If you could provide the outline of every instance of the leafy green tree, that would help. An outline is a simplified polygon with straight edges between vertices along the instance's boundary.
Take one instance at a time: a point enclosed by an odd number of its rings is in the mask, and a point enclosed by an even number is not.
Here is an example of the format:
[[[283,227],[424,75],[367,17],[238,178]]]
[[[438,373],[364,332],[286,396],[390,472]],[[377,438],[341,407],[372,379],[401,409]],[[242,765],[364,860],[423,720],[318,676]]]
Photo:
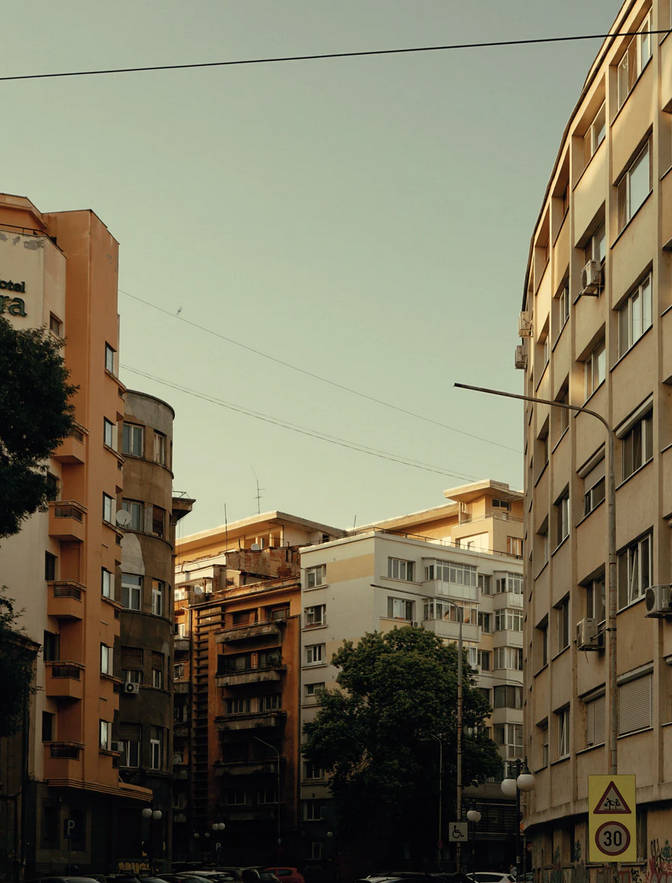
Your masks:
[[[19,632],[17,617],[12,600],[2,594],[6,587],[0,587],[0,685],[0,737],[10,735],[21,727],[25,708],[32,691],[35,655],[39,647]]]
[[[439,785],[439,741],[443,750],[443,820],[454,819],[457,716],[457,648],[420,627],[404,627],[385,633],[367,633],[356,645],[346,641],[332,659],[338,669],[337,689],[321,692],[321,707],[314,721],[306,724],[305,760],[328,772],[335,803],[341,845],[349,845],[351,853],[365,855],[371,867],[400,859],[410,853],[418,863],[431,863],[436,850]],[[475,673],[465,661],[463,668],[463,782],[470,784],[501,774],[501,762],[495,744],[485,735],[484,722],[490,711],[483,693],[476,686]]]
[[[5,318],[0,317],[0,453],[0,538],[9,536],[19,531],[22,520],[46,504],[51,487],[47,468],[44,461],[63,439],[69,435],[73,425],[73,408],[69,399],[77,388],[67,383],[68,373],[63,362],[60,343],[43,329],[15,330]]]

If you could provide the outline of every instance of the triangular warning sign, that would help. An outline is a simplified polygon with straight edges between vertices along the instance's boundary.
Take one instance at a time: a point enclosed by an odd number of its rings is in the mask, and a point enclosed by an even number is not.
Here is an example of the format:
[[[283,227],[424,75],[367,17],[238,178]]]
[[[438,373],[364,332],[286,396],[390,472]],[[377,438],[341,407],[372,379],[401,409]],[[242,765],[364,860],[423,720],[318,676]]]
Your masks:
[[[597,803],[593,812],[596,814],[631,814],[631,810],[627,804],[613,780],[611,780],[603,795]]]

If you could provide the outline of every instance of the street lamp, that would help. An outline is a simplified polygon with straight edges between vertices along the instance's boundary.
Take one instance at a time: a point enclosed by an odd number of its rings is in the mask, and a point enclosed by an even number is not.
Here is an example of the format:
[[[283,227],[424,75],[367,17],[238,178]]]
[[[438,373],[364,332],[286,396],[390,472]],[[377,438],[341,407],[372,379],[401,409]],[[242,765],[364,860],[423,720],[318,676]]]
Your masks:
[[[520,823],[521,819],[520,806],[520,792],[531,792],[535,785],[535,778],[527,769],[527,763],[523,760],[516,760],[516,778],[508,777],[501,782],[501,789],[505,796],[516,800],[515,832],[516,876],[520,877],[521,867],[524,876],[526,870],[525,865],[525,854],[521,864],[521,852]]]
[[[216,840],[215,845],[215,859],[217,866],[219,863],[219,853],[222,845],[219,839],[218,840],[218,835],[225,830],[226,826],[225,822],[216,822],[211,825],[211,827],[215,835]]]
[[[150,807],[144,807],[141,811],[141,816],[143,820],[143,828],[147,827],[147,838],[143,830],[142,843],[143,852],[146,839],[149,845],[148,856],[150,864],[153,868],[154,855],[155,851],[154,846],[154,832],[151,826],[151,822],[161,822],[164,813],[159,809],[153,809]],[[163,843],[163,836],[161,836],[161,843]],[[159,829],[160,834],[162,834],[161,830]],[[163,848],[161,851],[163,856]]]
[[[467,811],[466,815],[467,821],[473,825],[478,824],[481,820],[482,816],[480,811],[472,808]],[[475,867],[475,842],[474,844],[475,837],[470,837],[471,847],[471,870],[473,871]]]
[[[608,682],[607,698],[609,714],[609,723],[607,739],[608,773],[615,776],[618,772],[617,750],[618,734],[617,650],[616,614],[617,610],[616,555],[615,469],[615,432],[602,415],[588,408],[538,397],[516,394],[489,388],[478,387],[460,383],[454,383],[455,387],[497,396],[527,401],[587,414],[600,421],[607,432],[607,456],[606,461],[608,528],[608,570],[607,593],[608,602],[606,632],[607,632]]]

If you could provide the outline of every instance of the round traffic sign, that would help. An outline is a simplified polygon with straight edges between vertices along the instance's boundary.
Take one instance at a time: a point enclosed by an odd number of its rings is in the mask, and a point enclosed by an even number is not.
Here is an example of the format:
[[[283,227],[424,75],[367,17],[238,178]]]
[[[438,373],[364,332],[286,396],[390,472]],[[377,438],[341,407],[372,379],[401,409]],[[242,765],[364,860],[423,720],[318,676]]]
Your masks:
[[[605,854],[611,856],[616,856],[622,854],[627,850],[630,843],[630,833],[625,825],[617,821],[609,821],[602,824],[597,830],[595,834],[595,842],[599,850]]]

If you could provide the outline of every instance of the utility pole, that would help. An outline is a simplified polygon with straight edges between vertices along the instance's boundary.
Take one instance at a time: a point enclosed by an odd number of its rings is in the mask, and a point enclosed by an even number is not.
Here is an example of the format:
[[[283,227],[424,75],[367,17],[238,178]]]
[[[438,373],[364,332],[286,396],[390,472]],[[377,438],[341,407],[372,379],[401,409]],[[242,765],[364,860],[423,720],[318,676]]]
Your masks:
[[[462,606],[457,606],[458,624],[458,652],[457,675],[457,729],[456,740],[457,752],[456,775],[456,812],[458,824],[462,821],[462,794],[463,790],[462,779],[462,746],[463,724],[463,611]],[[461,843],[456,842],[456,870],[459,874],[461,870]]]

